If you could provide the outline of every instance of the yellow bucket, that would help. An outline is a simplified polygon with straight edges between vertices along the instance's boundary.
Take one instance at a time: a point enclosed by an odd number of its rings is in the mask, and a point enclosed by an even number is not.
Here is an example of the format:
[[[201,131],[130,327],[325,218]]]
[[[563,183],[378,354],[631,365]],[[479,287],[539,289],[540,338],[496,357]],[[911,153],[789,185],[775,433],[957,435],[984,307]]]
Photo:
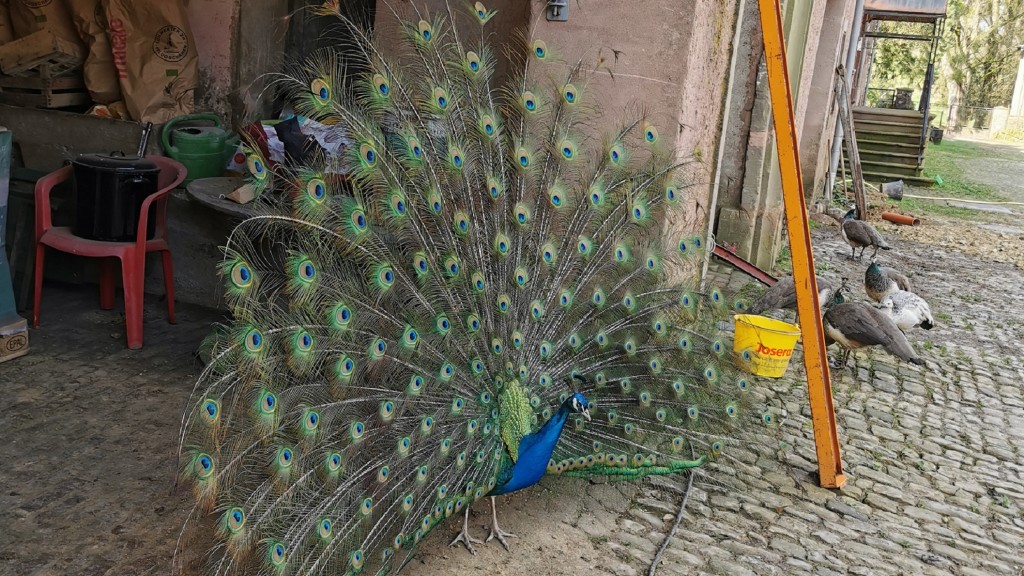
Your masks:
[[[777,378],[782,377],[787,369],[795,346],[801,334],[798,326],[774,319],[757,315],[735,315],[735,324],[734,351],[745,359],[749,358],[749,364],[744,366],[753,374],[764,377]]]

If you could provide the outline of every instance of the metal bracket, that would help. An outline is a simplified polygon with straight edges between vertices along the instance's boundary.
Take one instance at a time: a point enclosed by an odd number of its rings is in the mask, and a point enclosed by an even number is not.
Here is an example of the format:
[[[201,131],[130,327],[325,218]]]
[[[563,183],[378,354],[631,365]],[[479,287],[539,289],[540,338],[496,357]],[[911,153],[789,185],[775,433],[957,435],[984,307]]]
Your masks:
[[[568,12],[569,8],[568,4],[568,0],[547,0],[546,11],[546,19],[549,21],[568,21]]]

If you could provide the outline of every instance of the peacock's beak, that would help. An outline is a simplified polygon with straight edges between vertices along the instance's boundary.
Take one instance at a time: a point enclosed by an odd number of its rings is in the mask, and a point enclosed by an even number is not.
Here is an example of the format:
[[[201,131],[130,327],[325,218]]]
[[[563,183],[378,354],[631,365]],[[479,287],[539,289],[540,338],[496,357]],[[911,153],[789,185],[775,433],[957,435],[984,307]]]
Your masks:
[[[581,412],[581,413],[585,418],[588,422],[591,421],[591,416],[589,410],[589,408],[584,408]]]

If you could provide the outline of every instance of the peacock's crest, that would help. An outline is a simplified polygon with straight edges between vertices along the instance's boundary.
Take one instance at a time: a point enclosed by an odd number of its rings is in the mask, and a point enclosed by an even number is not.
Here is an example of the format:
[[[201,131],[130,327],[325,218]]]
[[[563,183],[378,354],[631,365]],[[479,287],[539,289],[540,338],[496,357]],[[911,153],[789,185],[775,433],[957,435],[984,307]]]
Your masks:
[[[565,62],[541,39],[520,38],[508,51],[518,70],[502,88],[493,87],[496,49],[487,44],[495,13],[477,2],[469,15],[474,26],[454,25],[451,16],[418,15],[403,23],[403,51],[395,57],[383,51],[357,26],[341,17],[359,42],[315,57],[282,83],[296,113],[325,126],[343,146],[312,153],[302,165],[272,164],[253,146],[248,163],[251,183],[262,197],[266,212],[240,224],[229,237],[222,269],[234,323],[217,334],[211,361],[198,381],[182,429],[182,475],[191,482],[198,502],[192,521],[212,514],[218,518],[218,542],[210,556],[211,573],[384,573],[395,570],[430,531],[477,500],[521,481],[518,465],[553,474],[634,478],[689,469],[719,455],[734,425],[749,412],[746,379],[736,375],[728,337],[719,334],[718,321],[734,309],[719,290],[700,290],[695,273],[707,247],[699,236],[665,238],[664,223],[687,217],[680,163],[643,113],[599,138],[590,122],[598,103],[587,100],[587,76],[582,63]],[[341,79],[341,54],[358,57],[368,68],[348,87]],[[326,2],[317,13],[339,13],[338,3]],[[540,450],[555,421],[555,445]]]

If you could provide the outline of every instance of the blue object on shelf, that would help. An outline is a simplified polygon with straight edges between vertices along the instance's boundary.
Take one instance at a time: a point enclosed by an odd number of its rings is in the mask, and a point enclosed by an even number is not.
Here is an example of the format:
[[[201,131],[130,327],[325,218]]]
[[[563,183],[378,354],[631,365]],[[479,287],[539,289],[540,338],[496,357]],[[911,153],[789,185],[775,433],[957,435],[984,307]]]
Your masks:
[[[11,271],[7,256],[5,243],[7,222],[7,212],[10,184],[10,177],[12,142],[12,133],[5,128],[0,127],[0,327],[9,324],[21,319],[17,316],[12,284]]]

